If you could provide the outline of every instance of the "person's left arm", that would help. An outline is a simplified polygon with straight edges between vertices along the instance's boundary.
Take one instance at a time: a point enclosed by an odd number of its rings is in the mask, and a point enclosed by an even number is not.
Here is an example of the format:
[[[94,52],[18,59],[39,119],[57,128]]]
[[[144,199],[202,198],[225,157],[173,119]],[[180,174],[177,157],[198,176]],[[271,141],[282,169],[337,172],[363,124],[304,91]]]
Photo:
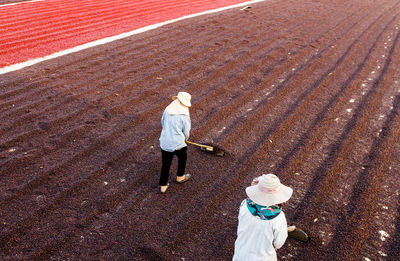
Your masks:
[[[273,243],[275,249],[278,249],[282,247],[286,240],[288,236],[287,227],[287,222],[285,216],[278,221],[275,227],[274,225],[273,232],[274,236]],[[284,213],[279,214],[282,215],[284,215]]]

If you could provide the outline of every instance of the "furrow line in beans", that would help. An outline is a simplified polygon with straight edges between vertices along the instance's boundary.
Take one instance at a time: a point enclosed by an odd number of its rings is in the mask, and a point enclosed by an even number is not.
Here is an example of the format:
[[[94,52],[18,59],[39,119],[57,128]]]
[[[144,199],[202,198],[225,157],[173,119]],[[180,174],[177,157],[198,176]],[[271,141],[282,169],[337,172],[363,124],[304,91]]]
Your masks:
[[[261,102],[257,103],[249,113],[236,120],[235,126],[239,124],[243,126],[247,125],[247,122],[260,122],[265,116],[269,112],[259,110],[260,107],[269,107],[269,111],[276,109],[283,99],[285,97],[291,93],[298,96],[291,99],[297,102],[290,108],[295,109],[300,102],[314,90],[317,92],[322,92],[324,88],[317,88],[319,83],[315,84],[313,88],[309,89],[304,88],[304,92],[299,92],[297,87],[296,92],[293,92],[293,86],[291,89],[290,85],[296,86],[303,85],[301,78],[294,78],[293,80],[289,79],[278,79],[283,90],[275,96],[271,97],[271,93],[265,98],[261,98]],[[232,142],[240,137],[246,132],[246,128],[234,128],[234,133],[230,133],[231,127],[222,134],[219,139],[224,139],[224,143],[228,144],[232,144]],[[339,52],[337,50],[341,47],[339,42],[329,48],[322,51],[323,59],[327,59],[331,57],[338,56]],[[321,68],[321,64],[327,68],[327,64],[313,62],[314,63],[306,67],[302,73],[303,74],[309,74],[313,71],[317,71]],[[326,71],[322,79],[326,77],[331,77],[334,72],[335,68],[332,68],[330,71]],[[347,52],[353,49],[354,42],[347,50]],[[343,56],[337,63],[338,64],[346,57]],[[300,73],[295,70],[293,75]],[[348,41],[348,39],[342,38],[342,41]],[[251,129],[255,132],[259,131],[256,129]],[[229,133],[229,138],[225,139],[225,138]],[[292,114],[289,110],[287,115]],[[305,79],[306,83],[310,79]],[[360,41],[356,42],[360,45]],[[299,67],[299,71],[303,70]],[[309,83],[304,86],[310,85]],[[267,84],[271,86],[271,83]],[[267,120],[271,122],[271,119]]]
[[[394,97],[391,88],[380,89],[374,88],[379,79],[369,79],[378,72],[379,65],[375,64],[371,60],[376,60],[383,63],[379,58],[381,54],[379,47],[373,57],[369,62],[365,62],[366,66],[360,70],[360,75],[370,75],[363,79],[360,77],[352,87],[364,86],[367,81],[375,80],[374,84],[369,84],[368,88],[359,88],[358,94],[353,97],[364,97],[356,109],[353,115],[346,116],[343,118],[351,118],[344,122],[345,126],[337,126],[334,130],[341,130],[346,129],[344,133],[331,134],[327,145],[328,155],[322,154],[322,158],[327,159],[315,170],[312,181],[308,181],[311,185],[304,197],[306,200],[300,203],[299,208],[310,204],[309,199],[311,197],[318,201],[323,196],[325,199],[332,198],[332,204],[348,204],[349,198],[345,198],[352,193],[345,191],[351,189],[356,181],[354,179],[365,169],[369,167],[367,162],[363,158],[366,153],[360,153],[359,150],[366,151],[364,147],[369,148],[373,141],[370,136],[370,133],[379,133],[380,125],[375,124],[372,130],[370,119],[378,119],[382,118],[382,112],[378,111],[381,108],[385,108],[385,106],[379,106],[384,100],[384,95]],[[330,192],[329,187],[334,187],[341,179],[336,179],[339,172],[349,172],[354,174],[349,177],[345,176],[341,176],[349,186],[332,196],[329,195]],[[323,244],[330,240],[334,234],[330,229],[332,224],[325,224],[320,230],[324,231],[323,239]],[[304,214],[307,209],[301,211],[295,211],[294,215],[295,219],[310,223],[313,223],[310,220],[299,218],[300,213]],[[329,215],[329,211],[325,210],[320,213],[319,218],[324,219]],[[331,117],[330,122],[337,122],[338,118]],[[375,104],[370,104],[371,97],[375,97]],[[345,111],[351,110],[342,108],[342,113],[338,115],[345,115]],[[361,110],[369,107],[370,111],[364,112]],[[385,39],[381,39],[382,50],[384,43]],[[324,195],[312,196],[318,192]],[[350,103],[354,103],[354,99],[350,99]],[[391,110],[387,105],[386,111]],[[330,203],[325,200],[324,205]],[[320,177],[325,177],[324,182]],[[360,144],[354,144],[355,140]],[[301,181],[305,182],[304,177]],[[379,78],[385,72],[383,71]],[[346,141],[342,140],[347,137]],[[295,173],[298,175],[302,172]],[[343,100],[343,104],[347,103]],[[340,208],[343,206],[335,206]],[[351,95],[346,96],[351,98]],[[356,125],[355,121],[358,121]]]
[[[385,195],[379,193],[385,189],[382,186],[385,170],[392,164],[389,160],[394,148],[393,144],[399,140],[399,133],[392,133],[399,124],[399,115],[400,95],[397,95],[393,102],[393,106],[388,115],[378,135],[374,140],[370,149],[364,160],[369,166],[363,169],[359,174],[351,192],[351,196],[346,206],[344,206],[345,212],[338,223],[332,240],[328,246],[328,254],[334,257],[337,249],[343,249],[345,244],[349,243],[345,236],[351,233],[355,234],[357,240],[353,242],[353,246],[349,252],[341,251],[341,257],[348,258],[362,250],[372,233],[378,233],[373,229],[375,213],[379,213],[379,202],[385,202]],[[399,50],[399,32],[398,32],[389,55],[385,66],[382,73],[383,77],[391,61],[395,47]],[[388,86],[392,86],[390,83],[393,79],[385,79],[378,85]],[[398,60],[398,54],[395,61],[397,69],[399,65]],[[360,126],[365,128],[368,122],[364,126]]]
[[[342,153],[345,155],[350,152],[348,148],[352,147],[354,143],[353,136],[358,133],[364,130],[361,126],[368,125],[369,116],[375,112],[378,108],[377,106],[371,107],[374,101],[380,102],[385,92],[378,90],[375,87],[379,79],[374,79],[373,83],[364,86],[368,88],[368,89],[361,90],[365,93],[360,95],[362,97],[355,108],[353,113],[349,115],[342,124],[343,128],[341,133],[335,133],[336,137],[332,138],[328,146],[327,145],[328,152],[324,158],[324,162],[321,163],[315,171],[314,175],[310,175],[314,178],[310,183],[310,187],[305,196],[306,199],[311,199],[313,194],[320,190],[320,193],[328,193],[330,192],[324,189],[323,184],[330,185],[334,184],[334,181],[329,179],[329,174],[333,175],[333,172],[339,171],[340,167],[339,165],[335,170],[335,164],[341,164],[340,162],[336,163],[337,159]],[[375,64],[368,63],[368,59],[371,54],[372,48],[366,58],[364,63],[359,65],[359,69],[353,74],[350,80],[355,82],[352,88],[356,90],[366,82],[369,78],[361,78],[363,72],[373,71],[376,66]],[[333,124],[339,115],[343,115],[343,109],[346,105],[346,101],[342,98],[343,107],[336,107],[337,114],[336,117],[325,117]],[[305,199],[298,208],[305,207],[294,214],[297,220],[303,215],[309,202]],[[375,56],[373,58],[379,57],[380,53],[375,52]],[[395,20],[395,16],[391,22],[392,27]],[[344,158],[347,156],[341,156],[340,157]],[[352,139],[348,139],[348,137],[352,137]],[[380,33],[383,34],[384,30]],[[358,76],[360,78],[354,78]],[[328,122],[323,123],[327,124]]]
[[[292,57],[288,57],[280,61],[279,63],[269,67],[264,71],[261,78],[257,78],[253,81],[241,82],[245,85],[252,85],[256,84],[258,88],[252,88],[246,95],[242,95],[242,99],[234,95],[228,103],[229,106],[226,106],[217,111],[211,111],[208,116],[206,121],[202,122],[202,129],[208,129],[217,128],[215,141],[218,142],[228,135],[232,129],[234,129],[236,125],[244,120],[260,106],[264,104],[270,98],[278,94],[288,81],[311,62],[329,49],[328,47],[324,47],[322,45],[331,46],[337,42],[333,41],[329,43],[320,43],[322,50],[318,50],[314,52],[309,50],[315,47],[311,47],[304,48],[299,52],[291,53]],[[243,114],[235,120],[229,118],[222,122],[219,115],[228,115],[235,111],[243,111],[238,108],[246,107]],[[294,63],[298,61],[295,68],[288,70],[289,62]],[[210,121],[211,116],[215,117],[218,116],[217,120],[213,121]],[[351,31],[354,25],[348,29],[347,34]],[[262,61],[262,64],[268,64],[268,61]],[[248,91],[247,88],[241,91]],[[285,96],[283,93],[281,96]],[[253,106],[249,109],[247,108]]]

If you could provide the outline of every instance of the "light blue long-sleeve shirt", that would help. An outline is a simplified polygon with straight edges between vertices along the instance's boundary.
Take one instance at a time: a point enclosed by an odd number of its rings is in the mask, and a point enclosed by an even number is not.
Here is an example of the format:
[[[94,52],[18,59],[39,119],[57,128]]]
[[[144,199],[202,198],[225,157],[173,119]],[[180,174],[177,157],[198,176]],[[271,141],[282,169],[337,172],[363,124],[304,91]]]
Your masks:
[[[178,114],[170,115],[165,109],[161,121],[162,126],[162,130],[160,138],[159,137],[160,142],[160,146],[162,150],[170,152],[181,149],[187,145],[185,141],[189,138],[189,135],[191,127],[191,122],[190,117],[186,115]]]

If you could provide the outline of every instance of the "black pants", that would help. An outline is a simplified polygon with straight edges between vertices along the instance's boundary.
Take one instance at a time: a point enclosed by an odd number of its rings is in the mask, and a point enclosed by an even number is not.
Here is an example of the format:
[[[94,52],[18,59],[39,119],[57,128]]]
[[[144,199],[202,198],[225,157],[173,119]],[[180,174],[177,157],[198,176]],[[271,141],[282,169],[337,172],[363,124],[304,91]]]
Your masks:
[[[178,159],[178,163],[177,176],[183,176],[185,170],[187,158],[187,147],[183,147],[182,149],[171,152],[165,151],[161,149],[162,157],[162,165],[160,178],[159,185],[163,186],[167,185],[169,177],[169,173],[171,165],[173,158],[174,155],[176,155]]]

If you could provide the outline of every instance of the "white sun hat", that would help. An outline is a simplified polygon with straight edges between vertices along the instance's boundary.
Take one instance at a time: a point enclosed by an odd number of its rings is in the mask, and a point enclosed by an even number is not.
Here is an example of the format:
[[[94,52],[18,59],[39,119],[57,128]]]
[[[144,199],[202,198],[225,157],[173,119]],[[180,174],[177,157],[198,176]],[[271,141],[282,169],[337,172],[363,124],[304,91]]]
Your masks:
[[[272,174],[264,174],[258,178],[258,184],[250,186],[246,188],[246,193],[249,198],[254,202],[259,205],[264,206],[270,206],[278,204],[283,203],[289,200],[293,192],[291,188],[280,183],[279,179],[276,175]]]
[[[188,107],[191,107],[191,95],[189,93],[185,92],[179,92],[177,96],[173,96],[172,98],[173,100],[177,99],[184,105]]]

